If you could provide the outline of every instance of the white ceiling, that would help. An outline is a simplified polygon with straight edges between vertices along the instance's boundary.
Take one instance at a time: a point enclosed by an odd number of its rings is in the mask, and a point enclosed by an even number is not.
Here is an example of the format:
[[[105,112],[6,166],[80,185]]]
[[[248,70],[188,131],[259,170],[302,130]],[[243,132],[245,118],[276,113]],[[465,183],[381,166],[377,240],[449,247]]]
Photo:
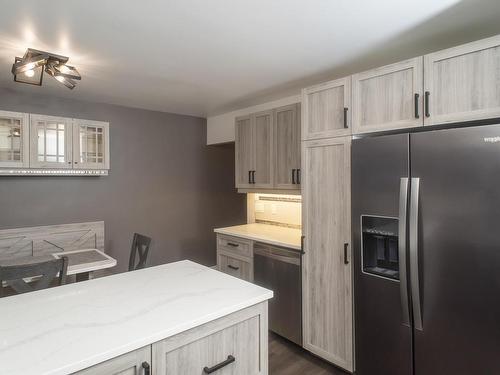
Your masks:
[[[100,1],[78,0],[22,1],[0,0],[0,86],[64,97],[200,116],[211,115],[293,92],[304,85],[354,72],[500,32],[500,5],[498,0],[221,0],[148,0],[140,1],[108,0]],[[84,77],[73,92],[47,78],[41,88],[13,83],[10,71],[14,56],[20,56],[29,47],[67,55]]]

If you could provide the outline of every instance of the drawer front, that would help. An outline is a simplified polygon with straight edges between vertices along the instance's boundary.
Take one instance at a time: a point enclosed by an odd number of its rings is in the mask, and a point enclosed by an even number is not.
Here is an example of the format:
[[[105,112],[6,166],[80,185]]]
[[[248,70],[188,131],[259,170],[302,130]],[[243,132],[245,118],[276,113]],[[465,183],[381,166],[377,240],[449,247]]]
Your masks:
[[[220,233],[217,237],[217,246],[218,250],[222,250],[227,251],[247,257],[252,257],[253,255],[252,245],[252,241],[230,236],[220,235]]]
[[[109,360],[86,369],[75,373],[77,375],[141,375],[145,374],[145,366],[151,366],[151,346],[147,346],[134,351]]]
[[[251,259],[247,260],[238,259],[226,253],[218,252],[218,270],[238,278],[248,281],[253,281],[253,270],[252,263]]]
[[[162,368],[161,375],[179,375],[183,374],[190,375],[206,374],[205,367],[209,370],[221,366],[218,370],[214,371],[214,375],[254,375],[261,374],[260,357],[260,345],[259,336],[260,328],[259,315],[246,320],[168,352],[161,354],[160,363],[155,363]]]

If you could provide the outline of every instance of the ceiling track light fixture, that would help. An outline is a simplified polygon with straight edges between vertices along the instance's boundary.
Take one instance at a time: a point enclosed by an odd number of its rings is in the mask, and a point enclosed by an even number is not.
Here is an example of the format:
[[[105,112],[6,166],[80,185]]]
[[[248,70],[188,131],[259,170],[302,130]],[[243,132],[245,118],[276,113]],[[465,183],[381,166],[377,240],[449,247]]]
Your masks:
[[[24,83],[41,86],[44,72],[48,74],[67,87],[72,90],[76,85],[75,80],[81,80],[81,76],[76,68],[67,64],[69,58],[64,56],[59,55],[33,49],[28,49],[23,57],[15,57],[15,61],[12,67],[12,71],[15,82]]]

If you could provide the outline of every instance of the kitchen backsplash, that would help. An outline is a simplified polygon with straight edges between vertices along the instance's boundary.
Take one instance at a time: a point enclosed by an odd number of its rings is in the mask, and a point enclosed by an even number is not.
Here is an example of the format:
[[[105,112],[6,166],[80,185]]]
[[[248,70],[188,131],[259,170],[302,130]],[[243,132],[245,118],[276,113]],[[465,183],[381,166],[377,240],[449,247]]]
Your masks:
[[[258,194],[256,193],[247,195],[249,211],[253,209],[253,212],[249,212],[249,218],[249,222],[265,223],[267,224],[278,225],[300,229],[301,227],[301,195],[287,195],[265,194]]]

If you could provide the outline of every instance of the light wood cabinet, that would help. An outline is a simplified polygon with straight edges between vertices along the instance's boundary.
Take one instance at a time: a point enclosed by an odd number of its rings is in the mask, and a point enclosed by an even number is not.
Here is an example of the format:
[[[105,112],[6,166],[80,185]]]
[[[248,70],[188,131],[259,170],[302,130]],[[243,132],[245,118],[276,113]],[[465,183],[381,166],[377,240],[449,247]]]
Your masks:
[[[273,111],[265,111],[252,115],[253,121],[255,146],[254,159],[255,157],[254,165],[255,165],[252,178],[254,188],[273,188]]]
[[[220,251],[218,254],[218,258],[217,262],[219,270],[232,276],[251,282],[253,281],[253,270],[252,261],[249,259],[245,259],[236,255],[229,253]]]
[[[109,169],[109,123],[105,122],[77,119],[73,119],[73,168],[80,169]]]
[[[252,282],[254,277],[253,260],[253,241],[243,239],[225,235],[217,234],[217,269],[220,271],[247,281]]]
[[[340,137],[328,139],[303,142],[303,232],[304,236],[303,275],[303,346],[313,353],[349,371],[353,371],[352,272],[350,244],[351,240],[350,219],[350,137]]]
[[[266,301],[241,310],[144,347],[75,373],[79,375],[159,375],[204,374],[214,370],[218,374],[225,375],[268,375],[268,306]],[[219,365],[218,371],[213,369]]]
[[[154,368],[153,375],[207,374],[216,366],[223,366],[215,373],[223,375],[263,375],[268,373],[267,364],[267,341],[267,304],[259,304],[250,309],[245,310],[175,337],[153,344],[153,356]]]
[[[294,104],[275,109],[274,113],[275,135],[274,137],[275,141],[274,149],[275,153],[274,180],[274,187],[278,189],[300,189],[301,160],[300,135],[301,130],[300,121],[300,104]]]
[[[347,77],[313,86],[302,90],[302,140],[325,138],[350,135],[351,133],[351,77]]]
[[[423,126],[423,118],[423,57],[419,57],[357,74],[352,76],[353,92],[353,133],[357,134],[364,133]]]
[[[30,167],[43,168],[69,169],[73,167],[72,146],[72,141],[73,119],[67,118],[38,115],[31,115],[30,142]]]
[[[440,124],[500,117],[500,35],[490,38],[430,54],[425,56],[424,69],[425,94],[427,97],[428,105],[426,109],[425,125]]]
[[[235,165],[236,187],[239,188],[251,188],[252,172],[254,165],[254,155],[255,151],[254,146],[254,139],[253,128],[250,116],[245,116],[243,117],[236,118],[235,125]]]
[[[24,113],[0,111],[0,168],[4,167],[11,168],[25,168],[29,166],[29,115]]]
[[[235,164],[236,188],[272,188],[273,182],[273,156],[272,152],[273,138],[273,119],[271,110],[241,117],[236,118],[235,133]]]
[[[112,359],[76,373],[74,375],[145,375],[147,367],[151,368],[151,346],[150,345]]]

